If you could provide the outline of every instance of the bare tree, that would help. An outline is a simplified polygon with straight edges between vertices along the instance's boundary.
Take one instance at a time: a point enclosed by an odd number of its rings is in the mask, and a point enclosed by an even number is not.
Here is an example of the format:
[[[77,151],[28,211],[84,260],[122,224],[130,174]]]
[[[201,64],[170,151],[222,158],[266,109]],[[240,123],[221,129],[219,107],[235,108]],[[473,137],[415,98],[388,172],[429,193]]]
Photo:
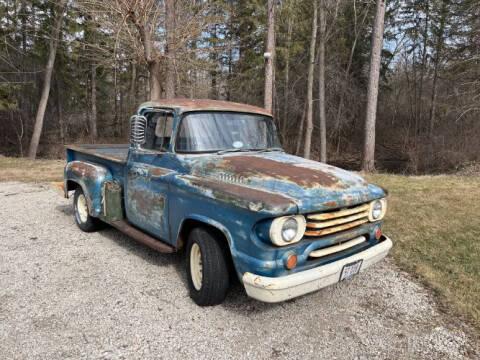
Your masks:
[[[348,60],[347,65],[345,69],[345,77],[342,83],[340,93],[340,98],[335,119],[334,132],[338,138],[337,140],[337,144],[341,143],[340,142],[341,122],[341,118],[344,108],[344,104],[345,98],[347,94],[347,88],[350,83],[350,73],[353,62],[357,44],[360,36],[363,32],[365,23],[369,12],[370,4],[367,4],[364,9],[360,23],[358,23],[358,16],[361,14],[357,14],[357,0],[353,0],[352,4],[353,8],[353,22],[354,22],[352,31],[353,31],[354,38],[352,46],[351,46]]]
[[[97,66],[94,62],[91,67],[91,116],[90,120],[91,132],[91,137],[94,142],[97,138],[98,136],[97,127],[97,93],[96,89],[97,85],[96,78]]]
[[[265,56],[266,60],[265,73],[265,87],[264,102],[264,106],[267,110],[272,111],[273,97],[274,71],[275,49],[275,0],[268,0],[267,6],[268,16],[266,49]]]
[[[313,129],[313,119],[312,121],[313,113],[313,76],[315,61],[315,48],[316,44],[317,24],[317,11],[318,1],[316,0],[313,3],[313,15],[311,32],[311,36],[309,56],[309,62],[307,84],[307,106],[306,125],[306,129],[304,149],[304,158],[310,158],[311,146],[311,141]]]
[[[36,157],[42,131],[45,112],[51,87],[51,81],[53,70],[57,49],[59,38],[60,29],[63,23],[65,6],[65,2],[61,1],[59,6],[57,7],[53,32],[52,36],[49,41],[49,54],[45,70],[41,95],[36,114],[34,129],[29,147],[28,156],[31,159],[35,159]]]
[[[384,16],[385,14],[386,0],[377,0],[376,9],[372,39],[369,76],[367,92],[367,99],[366,114],[364,132],[364,146],[362,166],[363,170],[370,172],[375,170],[374,160],[375,146],[375,129],[377,104],[379,81],[379,77],[381,61],[381,53],[383,42]]]
[[[159,5],[155,5],[153,0],[144,0],[131,3],[123,2],[114,4],[119,6],[113,9],[125,18],[130,20],[135,26],[138,32],[143,50],[143,60],[146,64],[149,73],[150,91],[150,99],[156,99],[161,98],[162,88],[160,78],[160,67],[163,56],[154,45],[154,39],[152,37],[155,31],[153,24],[155,24],[159,13]],[[131,38],[136,40],[136,36],[132,34]],[[134,40],[133,44],[137,43]]]
[[[167,39],[166,52],[166,59],[167,67],[166,71],[165,94],[166,98],[175,98],[175,52],[176,54],[175,47],[175,4],[174,0],[166,0],[166,35]]]
[[[438,73],[441,55],[442,51],[443,51],[444,37],[446,19],[448,12],[446,4],[446,1],[442,1],[442,4],[440,12],[440,23],[438,33],[436,36],[435,53],[433,64],[434,67],[431,100],[429,115],[429,131],[428,133],[429,137],[432,137],[434,129],[436,118],[436,114],[438,83]]]
[[[325,0],[320,0],[319,13],[319,45],[318,53],[319,71],[318,75],[319,87],[319,115],[320,137],[320,162],[327,162],[326,136],[326,124],[325,101],[325,54],[326,32],[325,5]]]
[[[133,60],[131,63],[131,70],[130,91],[130,113],[134,114],[135,110],[137,101],[137,66],[136,64]]]
[[[290,54],[291,42],[293,26],[293,22],[292,15],[289,13],[288,22],[287,39],[287,43],[285,61],[285,71],[284,94],[284,111],[281,132],[282,137],[286,133],[286,129],[288,120],[288,111],[289,107],[288,102],[289,97],[290,75]]]

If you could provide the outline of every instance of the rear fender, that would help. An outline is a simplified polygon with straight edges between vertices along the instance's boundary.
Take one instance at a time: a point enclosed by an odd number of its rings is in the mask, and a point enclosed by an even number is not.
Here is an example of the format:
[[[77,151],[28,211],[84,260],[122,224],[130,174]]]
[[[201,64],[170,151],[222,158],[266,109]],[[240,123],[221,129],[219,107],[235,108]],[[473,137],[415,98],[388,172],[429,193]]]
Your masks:
[[[73,161],[66,164],[64,171],[64,188],[67,195],[69,190],[74,190],[70,184],[73,182],[81,186],[86,198],[90,215],[96,217],[100,216],[102,213],[102,185],[104,181],[113,180],[112,175],[106,167],[83,161]]]

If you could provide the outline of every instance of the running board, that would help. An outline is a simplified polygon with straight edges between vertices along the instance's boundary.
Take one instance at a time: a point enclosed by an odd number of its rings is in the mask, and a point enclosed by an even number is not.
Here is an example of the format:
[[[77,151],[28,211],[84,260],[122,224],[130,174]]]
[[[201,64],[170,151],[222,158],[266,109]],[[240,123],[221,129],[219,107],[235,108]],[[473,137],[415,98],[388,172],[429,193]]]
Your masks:
[[[165,243],[149,235],[134,227],[127,222],[122,220],[117,221],[113,221],[108,223],[109,224],[125,234],[129,236],[139,242],[153,249],[163,253],[172,253],[176,251],[176,248]]]

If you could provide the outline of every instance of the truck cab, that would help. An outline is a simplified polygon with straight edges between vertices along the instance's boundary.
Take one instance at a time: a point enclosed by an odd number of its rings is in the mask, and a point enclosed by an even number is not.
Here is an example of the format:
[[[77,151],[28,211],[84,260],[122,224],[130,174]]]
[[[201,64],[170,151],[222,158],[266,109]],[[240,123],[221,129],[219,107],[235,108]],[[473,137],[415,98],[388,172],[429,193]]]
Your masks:
[[[153,101],[142,104],[131,120],[130,145],[68,145],[63,187],[66,198],[74,191],[75,222],[83,231],[93,231],[107,223],[139,241],[159,251],[170,252],[185,250],[187,279],[191,297],[198,305],[213,305],[223,302],[233,275],[239,278],[249,296],[265,302],[279,302],[317,290],[331,284],[350,278],[386,256],[393,243],[380,231],[387,204],[385,190],[367,182],[358,175],[332,166],[285,153],[280,145],[271,113],[262,108],[224,101],[174,99]]]

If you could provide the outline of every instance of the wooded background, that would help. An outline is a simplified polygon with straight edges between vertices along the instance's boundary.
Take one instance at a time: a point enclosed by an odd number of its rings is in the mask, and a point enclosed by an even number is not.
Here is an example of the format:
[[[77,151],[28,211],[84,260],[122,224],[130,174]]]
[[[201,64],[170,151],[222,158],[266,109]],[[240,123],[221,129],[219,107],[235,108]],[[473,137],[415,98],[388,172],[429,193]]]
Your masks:
[[[128,138],[128,120],[140,103],[150,98],[175,97],[222,99],[272,108],[281,141],[286,151],[354,169],[361,166],[367,118],[373,114],[375,154],[375,167],[380,170],[411,173],[433,173],[453,170],[466,163],[480,160],[480,5],[478,0],[390,0],[386,2],[385,21],[377,90],[373,71],[375,28],[380,31],[377,14],[386,0],[249,0],[176,0],[0,0],[0,153],[10,156],[62,157],[64,142],[126,142]],[[372,100],[378,92],[378,107]]]

